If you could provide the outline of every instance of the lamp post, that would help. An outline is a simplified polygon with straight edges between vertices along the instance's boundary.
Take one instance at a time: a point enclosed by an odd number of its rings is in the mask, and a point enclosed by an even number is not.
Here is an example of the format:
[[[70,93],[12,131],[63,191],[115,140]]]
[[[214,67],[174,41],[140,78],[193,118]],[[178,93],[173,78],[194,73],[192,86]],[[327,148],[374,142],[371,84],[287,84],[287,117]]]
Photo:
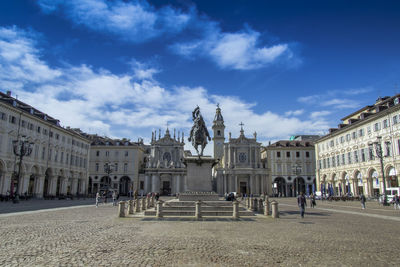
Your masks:
[[[386,206],[388,205],[387,200],[386,188],[386,184],[384,170],[383,159],[385,156],[384,154],[383,156],[383,151],[381,143],[382,138],[381,136],[377,136],[377,141],[373,142],[373,143],[375,146],[376,155],[380,160],[381,169],[383,182],[383,194],[384,196],[383,205]],[[390,143],[391,142],[387,141],[384,143],[388,146]],[[386,156],[388,156],[387,154]]]
[[[13,150],[14,154],[18,157],[19,161],[18,166],[18,172],[15,177],[17,181],[16,192],[14,199],[13,198],[13,203],[19,203],[19,190],[20,180],[21,170],[23,158],[24,156],[28,156],[32,153],[32,149],[33,143],[26,140],[26,136],[20,136],[22,137],[16,140],[13,140]]]
[[[108,163],[107,162],[104,166],[104,172],[107,173],[107,187],[108,185],[107,191],[111,186],[111,179],[110,174],[113,170],[113,168],[114,166]]]
[[[301,166],[296,164],[292,168],[293,174],[296,175],[296,190],[298,192],[295,192],[297,196],[299,193],[299,180],[297,176],[301,174]]]

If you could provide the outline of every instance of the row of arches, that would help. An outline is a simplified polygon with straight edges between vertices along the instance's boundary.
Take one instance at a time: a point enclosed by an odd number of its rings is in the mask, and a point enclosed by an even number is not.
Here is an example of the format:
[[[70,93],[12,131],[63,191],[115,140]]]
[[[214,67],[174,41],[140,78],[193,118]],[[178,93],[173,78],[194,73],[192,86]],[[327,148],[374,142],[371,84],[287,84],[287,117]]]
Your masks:
[[[273,182],[273,194],[277,197],[294,197],[298,195],[302,192],[307,195],[310,195],[311,193],[315,193],[316,189],[316,179],[311,179],[311,177],[308,177],[307,180],[302,177],[295,177],[292,182],[290,177],[286,178],[282,177],[276,177]]]
[[[102,190],[117,189],[120,195],[125,196],[129,194],[132,190],[133,183],[133,179],[127,176],[122,176],[118,181],[114,182],[112,181],[111,177],[107,176],[104,176],[100,178],[96,176],[92,178],[90,175],[88,182],[88,193],[90,194],[94,194]]]

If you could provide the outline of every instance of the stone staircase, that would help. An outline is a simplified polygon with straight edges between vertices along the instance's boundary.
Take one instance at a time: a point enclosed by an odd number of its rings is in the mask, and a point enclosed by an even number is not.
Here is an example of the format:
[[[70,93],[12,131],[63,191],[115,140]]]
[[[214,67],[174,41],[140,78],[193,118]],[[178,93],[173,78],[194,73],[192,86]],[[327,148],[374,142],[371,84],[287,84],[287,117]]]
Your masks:
[[[185,201],[172,200],[163,203],[162,213],[164,217],[173,216],[177,217],[190,216],[195,216],[195,201]],[[232,202],[228,201],[201,201],[201,215],[204,217],[210,216],[225,217],[231,217],[233,214],[233,207]],[[255,216],[254,212],[250,211],[243,207],[239,205],[239,216]],[[145,210],[144,215],[147,216],[156,216],[156,212],[155,208]]]

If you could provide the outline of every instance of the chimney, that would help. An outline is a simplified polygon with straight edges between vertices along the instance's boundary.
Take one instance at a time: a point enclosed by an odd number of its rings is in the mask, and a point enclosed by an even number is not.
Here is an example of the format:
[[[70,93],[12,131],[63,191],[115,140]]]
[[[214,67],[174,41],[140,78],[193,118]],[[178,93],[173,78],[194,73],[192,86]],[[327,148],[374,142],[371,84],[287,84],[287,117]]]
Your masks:
[[[7,96],[11,97],[11,91],[7,90],[9,91],[6,92]]]

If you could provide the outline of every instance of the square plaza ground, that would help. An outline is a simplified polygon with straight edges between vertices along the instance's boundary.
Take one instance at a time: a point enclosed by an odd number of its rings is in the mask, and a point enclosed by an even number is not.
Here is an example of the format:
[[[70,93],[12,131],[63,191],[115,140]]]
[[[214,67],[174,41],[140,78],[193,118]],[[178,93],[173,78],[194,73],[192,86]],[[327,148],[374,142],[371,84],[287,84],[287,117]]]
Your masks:
[[[361,210],[358,202],[317,202],[317,209],[307,209],[305,218],[301,220],[294,198],[278,199],[280,203],[281,219],[275,219],[259,216],[242,218],[236,221],[228,218],[205,218],[199,222],[192,219],[165,218],[160,220],[153,218],[117,218],[117,208],[107,204],[99,207],[87,206],[37,212],[26,212],[22,215],[0,214],[0,266],[166,266],[290,266],[294,265],[319,266],[332,266],[336,265],[351,266],[359,265],[372,266],[400,266],[399,256],[400,212],[387,207],[381,208],[375,203],[367,203],[367,210]]]

